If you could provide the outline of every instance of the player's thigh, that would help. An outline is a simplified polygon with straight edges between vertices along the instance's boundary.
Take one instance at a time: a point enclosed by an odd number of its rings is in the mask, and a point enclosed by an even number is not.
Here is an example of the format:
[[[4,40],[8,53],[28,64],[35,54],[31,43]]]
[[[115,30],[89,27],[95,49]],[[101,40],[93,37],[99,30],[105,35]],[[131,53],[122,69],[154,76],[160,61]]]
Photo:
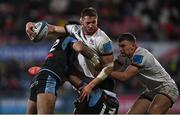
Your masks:
[[[151,102],[150,100],[144,97],[141,97],[137,99],[130,109],[129,109],[127,113],[130,114],[141,114],[146,113],[147,110]]]
[[[30,85],[30,93],[29,98],[27,102],[26,113],[29,114],[36,114],[37,112],[37,98],[36,87],[37,83],[36,78],[33,78]]]
[[[27,108],[26,113],[29,114],[37,114],[37,103],[35,101],[29,100],[28,100],[27,104]]]
[[[37,103],[38,113],[43,114],[52,114],[54,111],[56,99],[56,96],[54,94],[48,93],[39,93],[37,96]]]
[[[148,113],[157,113],[155,114],[162,113],[166,113],[172,105],[172,103],[171,99],[167,96],[163,94],[157,94],[154,98],[147,112]]]
[[[40,74],[37,78],[38,83],[36,87],[37,99],[37,105],[38,113],[42,113],[42,114],[44,113],[49,114],[47,113],[52,113],[54,112],[54,108],[57,94],[57,91],[60,86],[61,85],[62,85],[59,80],[56,76],[48,72],[44,72]]]

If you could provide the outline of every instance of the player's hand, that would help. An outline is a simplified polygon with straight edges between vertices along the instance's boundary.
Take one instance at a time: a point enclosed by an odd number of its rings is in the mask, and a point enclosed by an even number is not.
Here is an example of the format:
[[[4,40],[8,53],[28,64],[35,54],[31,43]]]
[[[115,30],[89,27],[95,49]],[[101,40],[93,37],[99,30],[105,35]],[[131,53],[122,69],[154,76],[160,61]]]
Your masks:
[[[41,68],[38,66],[32,66],[34,67],[30,67],[28,70],[28,74],[33,77],[39,72]]]
[[[28,36],[30,39],[35,37],[36,35],[36,34],[33,30],[34,27],[35,29],[35,23],[31,22],[28,22],[26,25],[26,32]]]
[[[87,85],[83,87],[80,94],[79,100],[82,102],[87,98],[87,102],[89,100],[89,96],[92,90],[91,86]]]
[[[101,71],[102,69],[102,64],[101,63],[97,63],[99,64],[95,65],[95,70],[97,71]]]

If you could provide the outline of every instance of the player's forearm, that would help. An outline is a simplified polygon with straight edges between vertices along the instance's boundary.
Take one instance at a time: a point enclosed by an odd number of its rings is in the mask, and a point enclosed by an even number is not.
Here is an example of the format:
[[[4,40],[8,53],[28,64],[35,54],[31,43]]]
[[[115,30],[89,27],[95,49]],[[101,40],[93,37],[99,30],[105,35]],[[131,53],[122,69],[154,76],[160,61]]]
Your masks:
[[[107,75],[110,75],[113,70],[113,64],[114,66],[113,62],[111,63],[106,65],[97,76],[97,77],[92,80],[88,85],[92,88],[93,88],[99,84],[103,81],[109,76]]]
[[[82,42],[80,41],[76,41],[78,42],[73,43],[73,48],[76,52],[80,53],[85,57],[90,60],[96,69],[98,70],[102,69],[100,66],[100,64],[99,57],[95,54],[94,53],[91,49]]]
[[[111,73],[111,77],[115,78],[122,81],[125,81],[137,75],[139,71],[137,67],[130,65],[129,65],[126,70],[122,72],[118,71],[114,71]]]
[[[96,86],[104,80],[101,79],[96,77],[95,79],[94,79],[90,82],[88,83],[90,84],[86,85],[92,89],[96,87]]]
[[[80,53],[82,53],[82,55],[89,59],[91,59],[94,55],[93,51],[88,47],[85,45],[83,45],[83,47]]]
[[[76,52],[80,53],[87,58],[90,59],[94,56],[94,54],[92,50],[82,42],[80,41],[78,41],[73,44],[73,48]]]
[[[68,81],[77,89],[80,89],[78,88],[82,87],[83,84],[82,83],[86,84],[78,77],[73,75],[71,75],[68,77]]]
[[[97,76],[96,78],[98,78],[102,79],[102,81],[108,77],[108,75],[110,75],[113,70],[114,64],[113,62],[106,64],[105,66]]]
[[[65,34],[66,32],[64,27],[60,26],[59,26],[48,24],[48,30],[50,34],[52,33],[61,34]]]
[[[116,79],[121,81],[125,81],[129,79],[129,76],[128,78],[125,72],[113,71],[111,73],[111,77],[115,78]]]
[[[82,49],[81,54],[91,61],[94,66],[97,67],[97,65],[100,64],[99,58],[89,47],[84,45],[83,50]],[[98,69],[99,69],[99,70],[103,68],[100,68],[100,65],[99,68],[95,68]]]

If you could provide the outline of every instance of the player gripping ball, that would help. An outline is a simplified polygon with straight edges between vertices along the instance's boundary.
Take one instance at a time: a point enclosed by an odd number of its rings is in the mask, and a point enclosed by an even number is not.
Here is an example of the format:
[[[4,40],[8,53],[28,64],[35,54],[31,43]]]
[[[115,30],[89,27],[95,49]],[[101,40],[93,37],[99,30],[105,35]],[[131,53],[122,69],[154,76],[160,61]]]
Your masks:
[[[29,38],[34,42],[36,42],[40,41],[46,37],[48,33],[48,23],[45,21],[40,21],[36,23],[35,22],[35,27],[32,28],[32,29],[36,34],[36,36],[34,37]]]

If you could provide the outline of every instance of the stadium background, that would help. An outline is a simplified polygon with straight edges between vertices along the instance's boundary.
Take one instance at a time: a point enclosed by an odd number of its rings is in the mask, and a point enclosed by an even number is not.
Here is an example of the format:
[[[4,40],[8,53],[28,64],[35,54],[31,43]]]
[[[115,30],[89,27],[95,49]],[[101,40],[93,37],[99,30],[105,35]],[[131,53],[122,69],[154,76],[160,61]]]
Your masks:
[[[45,20],[51,24],[62,25],[66,24],[66,20],[78,20],[80,15],[81,8],[92,6],[96,8],[99,14],[99,25],[109,36],[114,42],[114,46],[115,56],[119,55],[116,43],[116,37],[120,33],[129,31],[136,35],[139,44],[150,50],[165,68],[175,81],[180,89],[180,7],[178,7],[180,0],[0,0],[0,113],[25,113],[26,109],[26,103],[29,89],[28,88],[31,77],[27,75],[27,68],[33,66],[42,64],[49,49],[53,41],[48,39],[44,40],[39,43],[32,43],[28,38],[25,32],[25,24],[29,21],[34,21]],[[140,92],[143,90],[138,83],[136,79],[132,79],[124,83],[117,81],[116,91],[118,95],[120,104],[120,112],[124,114],[127,110],[135,100]],[[56,113],[72,113],[73,109],[73,100],[77,94],[67,82],[60,90],[60,95],[56,104]],[[180,113],[180,97],[177,102],[170,111],[170,113]],[[54,36],[48,36],[49,38]]]

